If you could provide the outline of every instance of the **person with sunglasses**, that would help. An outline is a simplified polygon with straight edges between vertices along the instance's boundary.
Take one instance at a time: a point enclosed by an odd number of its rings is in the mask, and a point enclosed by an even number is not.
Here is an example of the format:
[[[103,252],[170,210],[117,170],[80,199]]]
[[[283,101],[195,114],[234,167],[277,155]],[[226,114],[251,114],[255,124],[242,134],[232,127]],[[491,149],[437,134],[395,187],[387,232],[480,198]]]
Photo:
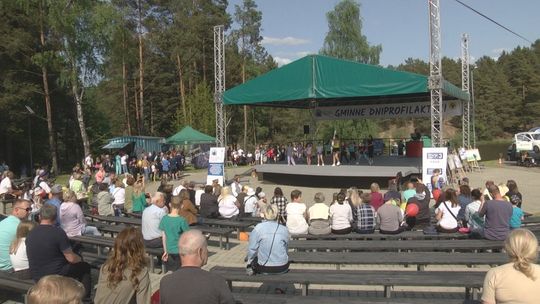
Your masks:
[[[9,255],[9,248],[11,243],[15,239],[16,235],[17,228],[22,219],[27,219],[31,210],[31,202],[23,199],[19,199],[14,202],[12,212],[10,216],[0,222],[0,271],[5,271],[12,272],[12,266],[11,261]]]

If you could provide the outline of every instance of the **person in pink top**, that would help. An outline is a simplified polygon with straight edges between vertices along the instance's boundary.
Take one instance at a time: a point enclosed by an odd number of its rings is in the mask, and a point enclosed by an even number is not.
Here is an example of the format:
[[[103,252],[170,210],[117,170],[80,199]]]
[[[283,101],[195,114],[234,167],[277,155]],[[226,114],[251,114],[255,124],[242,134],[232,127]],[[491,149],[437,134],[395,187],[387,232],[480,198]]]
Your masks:
[[[385,203],[384,202],[383,196],[380,192],[380,188],[378,184],[376,183],[372,183],[370,188],[371,190],[371,204],[375,210],[375,211],[381,206]]]
[[[99,232],[96,227],[86,226],[86,221],[83,213],[81,208],[77,202],[76,194],[73,191],[69,190],[64,195],[65,200],[60,206],[60,220],[62,229],[63,229],[69,238],[82,235],[89,235],[102,236]]]
[[[105,177],[105,171],[103,167],[100,167],[98,171],[97,171],[95,175],[96,183],[102,183]]]

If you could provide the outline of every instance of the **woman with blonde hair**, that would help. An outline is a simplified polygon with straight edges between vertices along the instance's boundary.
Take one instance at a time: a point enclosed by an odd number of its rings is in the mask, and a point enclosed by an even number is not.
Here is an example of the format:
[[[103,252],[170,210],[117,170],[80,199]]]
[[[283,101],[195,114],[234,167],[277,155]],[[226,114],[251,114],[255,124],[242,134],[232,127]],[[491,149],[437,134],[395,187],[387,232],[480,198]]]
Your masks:
[[[21,279],[31,279],[31,275],[29,269],[29,264],[27,255],[26,250],[26,246],[25,241],[28,234],[35,226],[34,222],[22,220],[19,224],[16,231],[16,237],[11,244],[9,249],[9,253],[12,267],[14,271],[14,277]]]
[[[218,198],[218,203],[220,216],[226,218],[231,218],[235,217],[239,214],[239,210],[236,198],[232,195],[230,187],[226,186],[221,189],[221,194]]]
[[[81,304],[85,291],[84,286],[79,282],[69,277],[58,275],[48,275],[43,277],[28,291],[27,302],[29,304]]]
[[[147,266],[147,259],[144,247],[143,238],[140,230],[134,227],[130,227],[123,230],[115,240],[114,248],[110,253],[107,260],[100,269],[99,279],[96,288],[96,294],[94,300],[95,304],[105,303],[109,304],[150,303],[151,291],[149,274]]]
[[[505,242],[505,250],[510,259],[509,263],[490,269],[487,273],[484,281],[482,298],[483,304],[519,303],[524,304],[537,304],[540,298],[540,266],[536,263],[538,259],[538,241],[535,235],[530,231],[526,229],[514,229],[508,236]]]

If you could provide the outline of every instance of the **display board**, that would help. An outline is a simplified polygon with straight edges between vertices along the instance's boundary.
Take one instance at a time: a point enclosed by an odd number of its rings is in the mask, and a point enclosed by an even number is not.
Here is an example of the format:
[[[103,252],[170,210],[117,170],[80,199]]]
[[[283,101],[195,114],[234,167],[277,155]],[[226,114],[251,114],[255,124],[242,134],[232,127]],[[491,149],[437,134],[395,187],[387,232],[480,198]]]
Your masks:
[[[210,147],[209,160],[207,178],[207,184],[211,185],[213,180],[218,179],[220,185],[223,186],[224,184],[224,177],[225,173],[224,171],[225,151],[224,147]]]
[[[432,191],[431,178],[435,169],[439,169],[441,173],[440,176],[446,180],[447,174],[448,150],[447,148],[422,148],[422,179],[424,183],[430,191]]]

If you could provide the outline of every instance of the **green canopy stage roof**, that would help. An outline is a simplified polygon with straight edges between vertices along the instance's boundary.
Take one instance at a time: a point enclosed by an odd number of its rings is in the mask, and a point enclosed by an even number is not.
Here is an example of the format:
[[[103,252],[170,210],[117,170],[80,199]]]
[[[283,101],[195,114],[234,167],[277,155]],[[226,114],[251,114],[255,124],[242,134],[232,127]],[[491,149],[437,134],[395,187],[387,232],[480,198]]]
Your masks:
[[[194,129],[190,126],[185,126],[181,131],[170,137],[165,141],[169,144],[176,144],[180,145],[189,144],[215,143],[215,138]]]
[[[346,60],[317,55],[309,55],[228,90],[223,94],[223,101],[225,105],[249,105],[287,107],[306,108],[330,106],[371,104],[423,102],[430,100],[430,91],[428,87],[428,77],[423,75],[393,70]],[[460,89],[444,80],[443,88],[444,100],[450,100],[455,99],[468,100],[468,95]]]

